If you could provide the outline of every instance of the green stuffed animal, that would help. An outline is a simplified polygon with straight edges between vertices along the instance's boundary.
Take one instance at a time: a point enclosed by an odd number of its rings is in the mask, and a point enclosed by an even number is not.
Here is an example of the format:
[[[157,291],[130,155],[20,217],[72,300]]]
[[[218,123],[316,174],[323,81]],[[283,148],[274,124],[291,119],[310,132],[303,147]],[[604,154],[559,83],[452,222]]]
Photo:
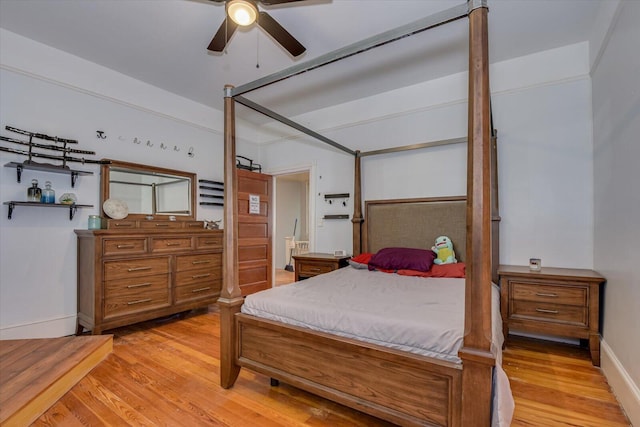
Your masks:
[[[435,241],[435,246],[432,247],[432,249],[436,254],[436,258],[434,261],[435,264],[446,264],[457,263],[457,259],[455,257],[455,252],[453,248],[453,244],[450,239],[446,236],[438,236]]]

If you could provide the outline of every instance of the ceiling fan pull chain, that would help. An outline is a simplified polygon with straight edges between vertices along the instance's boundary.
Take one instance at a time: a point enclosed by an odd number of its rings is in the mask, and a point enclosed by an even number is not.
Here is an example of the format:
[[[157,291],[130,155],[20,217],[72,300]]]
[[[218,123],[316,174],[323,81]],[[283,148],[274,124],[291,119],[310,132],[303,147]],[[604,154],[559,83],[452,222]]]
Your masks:
[[[259,50],[260,46],[259,39],[260,39],[259,34],[261,32],[257,31],[256,32],[256,36],[257,40],[256,47],[257,45],[256,52],[256,68],[258,69],[260,68],[259,61]]]

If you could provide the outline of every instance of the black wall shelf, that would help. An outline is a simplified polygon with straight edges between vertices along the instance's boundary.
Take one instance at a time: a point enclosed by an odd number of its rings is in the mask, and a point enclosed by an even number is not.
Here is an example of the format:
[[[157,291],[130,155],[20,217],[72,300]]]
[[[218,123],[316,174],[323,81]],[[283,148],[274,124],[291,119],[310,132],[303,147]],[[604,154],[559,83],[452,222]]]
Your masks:
[[[2,203],[8,206],[8,220],[12,219],[13,210],[17,206],[26,206],[48,208],[65,208],[69,209],[69,220],[72,220],[78,208],[92,208],[93,205],[64,204],[56,203],[50,204],[46,203],[32,202],[10,201]]]
[[[224,206],[224,183],[219,181],[207,180],[203,179],[199,179],[198,182],[199,184],[198,189],[205,191],[212,192],[213,194],[200,193],[199,196],[202,199],[216,199],[209,201],[203,201],[199,202],[199,205],[210,206]]]
[[[323,219],[349,219],[349,215],[347,214],[333,214],[329,215],[324,215]]]
[[[93,172],[74,170],[58,166],[33,163],[25,163],[11,162],[4,165],[6,167],[16,168],[17,174],[17,182],[20,183],[23,170],[34,170],[46,172],[65,174],[71,175],[71,187],[74,188],[78,175],[93,175]]]

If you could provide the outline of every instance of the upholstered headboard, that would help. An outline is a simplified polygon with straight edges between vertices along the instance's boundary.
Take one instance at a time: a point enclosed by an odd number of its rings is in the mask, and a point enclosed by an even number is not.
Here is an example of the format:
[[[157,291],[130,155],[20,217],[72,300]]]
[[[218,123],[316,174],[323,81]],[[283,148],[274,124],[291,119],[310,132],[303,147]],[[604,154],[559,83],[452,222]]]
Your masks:
[[[366,201],[365,206],[363,246],[363,252],[376,252],[383,247],[396,247],[431,248],[438,236],[445,235],[452,240],[458,261],[463,261],[466,253],[466,196],[454,197],[410,199],[380,200]]]

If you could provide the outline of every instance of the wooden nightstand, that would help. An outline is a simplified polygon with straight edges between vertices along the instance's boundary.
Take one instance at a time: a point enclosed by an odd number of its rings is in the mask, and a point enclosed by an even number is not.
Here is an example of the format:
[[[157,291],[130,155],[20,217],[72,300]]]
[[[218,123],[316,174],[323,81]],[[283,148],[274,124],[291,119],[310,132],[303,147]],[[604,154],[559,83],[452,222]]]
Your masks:
[[[515,330],[583,339],[588,339],[592,362],[596,366],[600,366],[599,304],[601,288],[606,279],[593,270],[544,267],[539,271],[531,271],[528,266],[515,266],[501,265],[499,269],[501,294],[501,312],[503,323],[503,331],[506,338],[510,329]]]
[[[314,276],[332,271],[347,266],[350,256],[335,256],[331,254],[319,253],[307,253],[293,256],[295,263],[295,280],[297,281],[309,278]]]

